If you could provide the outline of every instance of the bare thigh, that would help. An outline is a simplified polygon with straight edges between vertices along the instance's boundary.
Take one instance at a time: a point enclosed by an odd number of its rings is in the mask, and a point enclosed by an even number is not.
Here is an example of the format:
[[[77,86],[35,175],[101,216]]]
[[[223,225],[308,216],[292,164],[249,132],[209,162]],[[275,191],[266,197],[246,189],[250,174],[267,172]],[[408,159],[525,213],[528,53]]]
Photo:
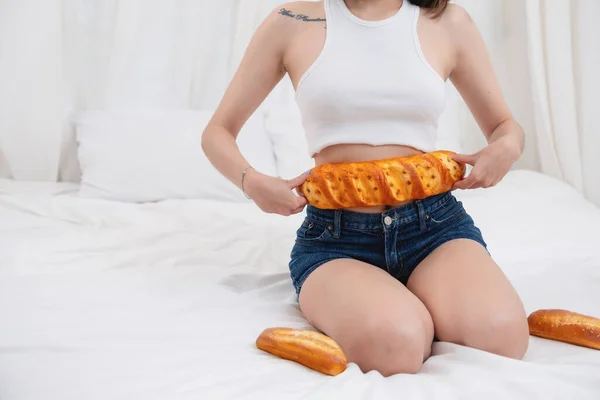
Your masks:
[[[349,360],[355,363],[365,372],[376,370],[385,376],[401,373],[415,373],[420,370],[423,362],[430,354],[434,331],[432,319],[423,303],[405,287],[386,272],[374,266],[354,260],[341,259],[329,262],[315,270],[303,284],[299,300],[301,309],[310,324],[338,342],[345,352]]]
[[[525,310],[518,295],[502,271],[480,244],[470,240],[461,239],[447,242],[432,253],[418,266],[409,279],[407,287],[424,303],[432,316],[437,337],[442,341],[452,342],[513,358],[521,359],[527,349],[529,336]]]

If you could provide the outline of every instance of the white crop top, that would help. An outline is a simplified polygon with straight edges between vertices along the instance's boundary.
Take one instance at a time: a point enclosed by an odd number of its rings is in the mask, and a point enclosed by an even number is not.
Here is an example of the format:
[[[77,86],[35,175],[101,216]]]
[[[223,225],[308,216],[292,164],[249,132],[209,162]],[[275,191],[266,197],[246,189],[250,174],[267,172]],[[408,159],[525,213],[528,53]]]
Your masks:
[[[435,150],[438,120],[445,106],[445,82],[426,60],[421,50],[417,33],[417,24],[420,8],[404,0],[400,10],[392,17],[378,21],[365,21],[352,14],[343,0],[324,0],[327,25],[326,39],[322,51],[311,67],[306,71],[300,80],[296,92],[296,100],[302,116],[302,123],[306,133],[309,151],[311,156],[334,144],[406,145],[427,152]]]

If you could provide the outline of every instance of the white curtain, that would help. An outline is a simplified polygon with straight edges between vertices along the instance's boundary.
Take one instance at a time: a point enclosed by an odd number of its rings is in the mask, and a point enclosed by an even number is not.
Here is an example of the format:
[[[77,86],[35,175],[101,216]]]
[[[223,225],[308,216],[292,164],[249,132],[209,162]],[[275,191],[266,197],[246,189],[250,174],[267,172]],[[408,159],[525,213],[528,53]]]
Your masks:
[[[577,113],[578,111],[579,144],[581,151],[581,168],[585,195],[596,204],[600,206],[600,157],[600,126],[599,122],[600,100],[600,26],[599,22],[600,16],[600,2],[593,0],[581,0],[575,1],[571,15],[571,23],[573,28],[574,46],[574,61]]]
[[[600,37],[598,21],[600,17],[600,2],[593,0],[529,0],[526,4],[528,22],[529,64],[532,80],[535,119],[538,148],[542,171],[568,182],[600,206],[600,162],[597,156],[600,146],[600,128],[596,122],[600,103],[598,95],[600,91],[600,46],[597,41]]]
[[[0,176],[7,176],[24,179],[56,180],[58,176],[60,145],[66,127],[65,118],[65,104],[66,98],[62,79],[61,4],[60,0],[0,0]]]
[[[79,175],[70,120],[79,110],[102,108],[214,108],[236,69],[253,32],[268,12],[284,1],[270,0],[0,0],[0,157],[0,177],[43,180],[77,180]],[[524,126],[527,136],[525,153],[516,167],[539,170],[568,182],[600,205],[600,131],[595,120],[599,104],[600,39],[600,2],[593,0],[455,0],[469,11],[484,36],[506,98],[518,121]],[[476,151],[486,143],[467,108],[460,101],[451,104],[448,112],[449,130],[459,131],[465,151]],[[297,115],[291,85],[285,79],[262,106],[271,115]]]
[[[193,106],[198,108],[212,106],[225,87],[229,72],[223,67],[228,64],[231,52],[235,13],[238,0],[220,0],[217,6],[210,0],[104,0],[100,2],[91,0],[63,0],[63,35],[65,64],[69,67],[67,77],[72,91],[71,98],[82,108],[177,108]]]
[[[600,47],[597,42],[600,37],[600,1],[592,0],[458,0],[471,14],[477,23],[486,41],[504,93],[513,112],[526,131],[526,148],[523,157],[518,163],[518,167],[534,169],[563,180],[579,190],[596,204],[600,206],[600,159],[596,156],[600,151],[600,128],[596,121],[600,103],[598,95],[600,91]],[[463,126],[471,146],[478,142],[472,139],[479,131],[465,107],[462,103]]]
[[[516,119],[523,127],[527,136],[527,141],[523,156],[516,164],[516,168],[540,170],[534,121],[532,114],[533,104],[529,73],[527,66],[528,49],[527,44],[527,21],[524,11],[523,3],[529,0],[456,0],[454,2],[464,7],[470,14],[477,25],[485,41],[497,76],[504,95]],[[487,144],[480,130],[465,104],[461,101],[459,105],[460,130],[462,137],[462,146],[465,152],[476,152]]]

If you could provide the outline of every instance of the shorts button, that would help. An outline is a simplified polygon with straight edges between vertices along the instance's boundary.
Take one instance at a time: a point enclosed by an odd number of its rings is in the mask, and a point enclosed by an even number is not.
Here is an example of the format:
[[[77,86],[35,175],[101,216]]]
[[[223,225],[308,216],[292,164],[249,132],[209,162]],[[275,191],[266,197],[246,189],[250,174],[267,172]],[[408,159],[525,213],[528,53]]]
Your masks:
[[[390,216],[386,216],[384,219],[385,226],[386,225],[388,226],[391,225],[393,221],[391,217]]]
[[[326,228],[330,231],[332,231],[334,229],[332,225],[330,225]]]

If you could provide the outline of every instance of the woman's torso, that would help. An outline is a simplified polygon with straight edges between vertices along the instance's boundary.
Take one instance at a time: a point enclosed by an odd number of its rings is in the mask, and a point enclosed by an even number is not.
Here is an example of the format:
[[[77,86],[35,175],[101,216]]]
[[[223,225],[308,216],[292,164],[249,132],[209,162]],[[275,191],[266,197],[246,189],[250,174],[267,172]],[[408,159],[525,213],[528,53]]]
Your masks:
[[[324,1],[320,2],[296,2],[282,6],[280,13],[294,20],[294,33],[286,48],[284,55],[284,65],[294,87],[298,91],[309,85],[318,85],[318,82],[311,82],[312,76],[306,76],[308,71],[314,74],[320,66],[315,64],[320,57],[326,56],[330,57],[331,47],[344,40],[342,29],[337,26],[333,27],[338,35],[334,41],[327,37],[328,33]],[[425,13],[419,13],[416,33],[422,54],[427,64],[415,64],[414,68],[431,68],[424,74],[430,73],[427,84],[438,90],[434,85],[438,84],[441,86],[452,70],[453,60],[452,44],[440,19],[429,18]],[[341,142],[321,148],[314,155],[316,165],[329,163],[354,162],[405,156],[423,152],[422,149],[400,144],[358,144]],[[359,21],[383,21],[390,20],[402,11],[407,12],[399,8],[400,0],[395,8],[384,10],[370,9],[360,10],[350,9],[343,0],[329,0],[329,6],[344,7],[353,14],[347,14]],[[352,211],[367,212],[380,212],[386,208],[384,205],[379,207],[357,208]],[[328,75],[318,77],[314,79],[334,79],[331,67]],[[337,66],[342,72],[346,68],[352,68],[352,65],[343,65],[343,59],[341,65]],[[363,46],[364,57],[370,57],[370,52]],[[363,55],[357,50],[356,60],[360,60]],[[386,60],[374,59],[369,62],[378,63]],[[399,37],[398,43],[406,42],[406,38]],[[337,90],[344,94],[344,88],[338,85]],[[408,1],[404,0],[402,7],[409,7]],[[394,43],[394,38],[386,38],[387,42]],[[378,52],[378,59],[387,53]],[[339,61],[329,59],[329,64]],[[333,17],[331,23],[338,23]],[[399,35],[404,35],[403,31],[399,31]],[[406,51],[400,47],[399,52]],[[348,86],[353,87],[353,81]],[[402,131],[396,133],[402,136]]]

